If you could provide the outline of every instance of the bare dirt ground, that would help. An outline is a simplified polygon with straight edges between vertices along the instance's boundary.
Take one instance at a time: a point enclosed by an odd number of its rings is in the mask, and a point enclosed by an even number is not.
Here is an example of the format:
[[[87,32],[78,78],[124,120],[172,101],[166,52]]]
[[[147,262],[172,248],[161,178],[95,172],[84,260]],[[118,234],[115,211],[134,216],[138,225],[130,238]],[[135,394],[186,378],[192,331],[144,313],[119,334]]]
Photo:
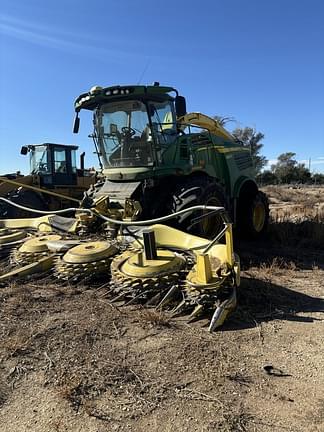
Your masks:
[[[109,303],[102,288],[79,286],[62,287],[50,280],[31,280],[20,283],[3,284],[0,290],[0,428],[0,432],[129,431],[205,431],[245,432],[304,431],[324,431],[324,288],[324,223],[320,212],[324,189],[291,189],[268,187],[265,191],[270,195],[272,220],[268,236],[261,242],[238,242],[236,247],[241,257],[243,268],[238,307],[221,330],[209,335],[204,320],[188,325],[183,317],[171,320],[167,315],[134,306],[117,308]]]

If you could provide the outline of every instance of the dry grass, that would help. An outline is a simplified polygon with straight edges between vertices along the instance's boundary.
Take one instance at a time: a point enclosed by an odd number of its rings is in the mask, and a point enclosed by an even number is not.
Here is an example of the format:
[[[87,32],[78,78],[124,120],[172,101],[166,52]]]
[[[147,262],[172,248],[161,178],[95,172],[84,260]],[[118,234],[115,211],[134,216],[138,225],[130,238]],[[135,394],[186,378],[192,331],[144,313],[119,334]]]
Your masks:
[[[324,187],[312,187],[274,186],[268,186],[263,188],[269,199],[270,203],[270,224],[268,232],[268,238],[271,242],[284,247],[293,247],[297,249],[309,248],[322,249],[324,242],[324,203],[323,201]]]
[[[249,244],[239,253],[243,263],[242,284],[238,291],[239,303],[237,311],[230,316],[222,330],[210,335],[200,322],[189,326],[161,311],[131,306],[118,308],[108,303],[99,289],[64,286],[41,280],[7,284],[0,289],[0,358],[3,377],[0,377],[0,405],[7,401],[10,408],[12,391],[24,398],[23,385],[34,386],[31,391],[43,391],[43,386],[58,398],[67,401],[72,411],[97,422],[98,430],[122,430],[129,425],[132,430],[155,430],[153,424],[158,418],[160,430],[187,430],[185,426],[198,430],[218,430],[226,432],[240,432],[275,429],[277,425],[270,425],[272,413],[266,415],[268,407],[283,407],[284,399],[277,406],[272,395],[278,392],[278,379],[273,388],[260,371],[265,358],[264,345],[278,342],[273,329],[287,320],[295,321],[306,314],[324,311],[323,303],[314,291],[303,286],[298,293],[298,278],[307,287],[310,275],[320,281],[323,273],[320,262],[312,267],[313,258],[305,263],[307,254],[314,253],[320,257],[319,248],[323,247],[323,221],[309,215],[300,211],[301,218],[297,223],[294,218],[306,201],[297,205],[287,200],[282,206],[287,209],[284,218],[273,218],[267,241]],[[290,341],[281,334],[283,345],[273,345],[273,350],[267,353],[272,360],[278,351],[284,352]],[[62,420],[51,420],[51,429],[58,431],[70,430]],[[173,419],[170,429],[163,428],[168,419]],[[197,419],[197,424],[187,424],[188,419]],[[305,328],[304,339],[309,337],[309,328]],[[146,420],[151,422],[150,426],[142,427]],[[283,424],[290,426],[291,417]],[[292,190],[292,194],[303,194],[299,191]],[[41,390],[33,383],[38,380]],[[314,202],[319,197],[313,192]]]
[[[297,248],[309,248],[322,249],[324,242],[324,222],[319,222],[315,220],[308,219],[299,223],[292,222],[288,219],[286,221],[274,222],[270,223],[268,233],[269,240],[285,247],[291,246]]]
[[[270,199],[270,203],[291,202],[302,204],[313,205],[322,202],[323,187],[310,187],[306,186],[302,187],[298,187],[283,185],[278,185],[274,186],[266,186],[261,189],[267,194]]]
[[[324,210],[320,205],[311,207],[303,205],[287,205],[283,207],[278,207],[272,206],[270,214],[272,221],[277,223],[286,222],[300,223],[306,221],[312,221],[316,223],[324,223]]]
[[[206,336],[202,337],[200,333],[192,330],[193,339],[188,340],[187,330],[183,332],[178,327],[172,325],[168,316],[162,312],[148,309],[129,308],[122,314],[110,306],[94,293],[82,292],[72,296],[40,297],[37,285],[29,284],[28,289],[28,302],[24,303],[25,291],[17,286],[8,287],[0,292],[2,313],[0,323],[3,336],[0,352],[2,363],[7,369],[9,393],[18,387],[23,377],[41,371],[46,388],[52,388],[57,396],[67,401],[75,412],[82,412],[101,421],[118,422],[136,420],[165,405],[184,398],[188,404],[200,402],[213,406],[215,411],[224,413],[224,430],[232,431],[232,424],[245,424],[232,411],[219,400],[218,388],[214,386],[215,382],[223,382],[231,372],[231,365],[221,348]],[[201,373],[201,364],[214,364],[216,360],[218,367],[204,372],[213,378],[213,385],[207,380],[196,381],[196,374]],[[0,403],[7,399],[7,391],[0,388]],[[64,430],[64,424],[52,423],[53,430]],[[161,347],[161,334],[169,341]],[[227,380],[230,386],[238,384]],[[15,304],[14,309],[9,301]]]
[[[313,248],[322,249],[324,242],[324,209],[323,196],[324,188],[305,187],[269,186],[262,189],[268,195],[270,203],[270,223],[268,235],[269,240],[285,247],[291,246],[296,248]]]
[[[270,213],[272,221],[276,223],[289,222],[300,223],[307,220],[318,223],[324,223],[324,214],[323,191],[324,188],[312,188],[310,187],[298,188],[279,186],[269,186],[262,189],[268,196],[270,203]]]
[[[170,318],[167,314],[160,310],[142,308],[138,313],[138,320],[150,325],[153,327],[171,327],[172,323]]]
[[[254,268],[245,273],[253,278],[268,282],[272,282],[273,278],[277,276],[284,276],[288,277],[292,276],[295,271],[297,267],[294,261],[287,261],[281,257],[275,257],[269,262],[264,262],[260,264],[258,268]]]

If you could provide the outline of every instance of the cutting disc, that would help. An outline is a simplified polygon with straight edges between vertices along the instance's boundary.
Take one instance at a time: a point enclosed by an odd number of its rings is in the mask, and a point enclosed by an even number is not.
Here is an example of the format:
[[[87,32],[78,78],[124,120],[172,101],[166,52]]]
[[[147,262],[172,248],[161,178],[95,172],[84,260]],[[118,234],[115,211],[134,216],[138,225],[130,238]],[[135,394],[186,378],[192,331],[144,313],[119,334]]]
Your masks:
[[[74,264],[87,263],[102,260],[110,257],[117,252],[117,248],[108,241],[97,241],[81,244],[70,249],[63,257],[63,261],[67,263]]]
[[[142,252],[135,253],[125,260],[120,267],[120,271],[127,276],[138,278],[159,277],[168,274],[176,272],[181,270],[185,264],[185,261],[183,257],[169,250],[157,250],[157,258],[153,260],[147,260]]]
[[[39,253],[48,251],[47,242],[50,241],[56,241],[61,239],[61,236],[57,235],[50,235],[46,236],[36,237],[26,241],[19,249],[19,252],[28,253]]]

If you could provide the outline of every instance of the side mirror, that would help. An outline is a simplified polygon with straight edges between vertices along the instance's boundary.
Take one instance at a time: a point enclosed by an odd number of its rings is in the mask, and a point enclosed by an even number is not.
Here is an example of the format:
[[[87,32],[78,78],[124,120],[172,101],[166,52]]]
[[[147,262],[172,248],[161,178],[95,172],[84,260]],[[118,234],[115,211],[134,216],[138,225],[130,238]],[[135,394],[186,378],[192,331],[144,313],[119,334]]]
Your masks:
[[[20,153],[22,154],[20,155],[27,155],[28,151],[28,147],[26,146],[22,146],[21,149]]]
[[[78,113],[76,113],[76,115],[74,119],[73,129],[73,133],[78,133],[80,124],[80,119],[78,115]]]
[[[186,110],[186,99],[182,96],[176,96],[175,101],[175,105],[176,113],[177,117],[181,117],[185,115],[186,115],[187,111]]]

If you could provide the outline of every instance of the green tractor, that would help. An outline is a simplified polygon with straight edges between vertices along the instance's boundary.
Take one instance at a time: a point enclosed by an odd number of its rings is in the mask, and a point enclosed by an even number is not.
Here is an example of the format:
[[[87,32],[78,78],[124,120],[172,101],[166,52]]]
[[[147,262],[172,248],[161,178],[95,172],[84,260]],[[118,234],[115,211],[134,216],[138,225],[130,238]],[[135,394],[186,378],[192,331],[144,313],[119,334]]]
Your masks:
[[[254,172],[250,152],[215,120],[200,113],[186,113],[186,100],[176,89],[155,84],[151,86],[134,85],[128,86],[94,87],[87,93],[80,95],[75,102],[76,114],[73,131],[78,133],[80,121],[79,114],[81,109],[93,111],[94,130],[92,136],[105,180],[95,185],[89,192],[84,205],[98,208],[107,215],[126,220],[147,220],[157,218],[199,204],[225,207],[239,231],[246,236],[256,238],[264,232],[268,224],[269,208],[266,196],[259,191],[254,176]],[[187,213],[176,219],[176,227],[209,238],[214,236],[220,228],[219,216]]]

